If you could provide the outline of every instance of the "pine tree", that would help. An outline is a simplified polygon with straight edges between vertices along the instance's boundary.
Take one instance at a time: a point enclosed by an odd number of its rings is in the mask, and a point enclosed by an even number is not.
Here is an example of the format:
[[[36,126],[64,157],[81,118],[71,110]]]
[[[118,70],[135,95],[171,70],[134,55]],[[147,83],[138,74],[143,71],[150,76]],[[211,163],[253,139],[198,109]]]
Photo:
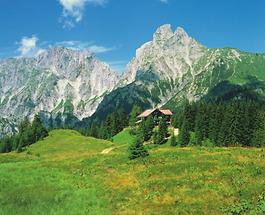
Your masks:
[[[154,131],[153,136],[153,144],[160,144],[159,136],[157,131]]]
[[[179,139],[180,145],[183,146],[183,147],[188,145],[190,140],[190,132],[187,125],[185,121],[184,121],[180,130]]]
[[[140,107],[136,105],[134,105],[130,114],[129,125],[133,127],[134,126],[135,126],[137,121],[138,121],[137,117],[138,115],[141,111]]]
[[[166,139],[168,136],[168,130],[167,123],[165,119],[166,118],[161,118],[159,122],[158,129],[158,131],[154,133],[154,143],[157,144],[164,144],[166,140]]]
[[[200,145],[203,140],[208,138],[209,132],[209,111],[206,105],[204,103],[199,105],[198,110],[196,115],[195,130],[196,137],[198,142],[196,143]],[[186,129],[189,131],[190,131],[188,125],[184,125],[188,128],[184,128]]]
[[[170,145],[174,147],[177,146],[177,142],[176,137],[173,133],[172,136],[170,140]]]
[[[17,148],[17,152],[19,153],[23,151],[22,146],[19,142],[19,144]]]
[[[218,139],[218,137],[221,125],[222,125],[223,113],[222,105],[212,105],[210,109],[211,109],[210,113],[209,124],[209,138],[212,142],[217,143]]]
[[[118,121],[119,131],[120,131],[124,130],[122,129],[128,126],[128,118],[126,113],[124,109],[122,108],[120,108],[117,112],[118,117]]]
[[[228,146],[229,144],[228,140],[227,142],[228,131],[227,127],[229,124],[230,118],[229,116],[225,111],[224,114],[221,126],[220,125],[220,129],[218,135],[217,141],[217,145],[221,147],[222,146]]]
[[[251,141],[250,146],[255,147],[265,147],[265,129],[258,129],[253,135],[253,137]]]
[[[172,126],[175,128],[180,128],[182,124],[184,115],[184,111],[177,110],[173,116],[172,117]]]
[[[183,120],[184,121],[186,122],[187,129],[190,131],[194,131],[195,125],[196,109],[196,108],[194,104],[191,104],[187,101],[186,101],[184,109]]]
[[[104,123],[101,123],[101,124],[98,131],[98,137],[102,139],[107,139],[108,137],[108,130],[107,132],[105,125],[104,127]]]
[[[142,141],[138,138],[137,138],[133,144],[129,147],[129,159],[131,160],[136,159],[141,157],[143,158],[149,155],[148,151],[147,150],[144,146]]]
[[[145,132],[144,136],[144,140],[147,141],[152,137],[153,133],[154,125],[155,127],[154,121],[152,116],[149,116],[146,120],[144,124],[145,129],[144,133]]]
[[[37,114],[34,118],[33,123],[32,121],[32,125],[31,127],[34,135],[32,143],[33,142],[37,142],[37,141],[42,139],[46,137],[47,135],[48,137],[48,132],[47,130],[42,123],[40,118]]]
[[[265,147],[265,113],[263,110],[263,112],[258,114],[259,119],[260,123],[259,126],[260,124],[259,128],[254,131],[253,130],[252,138],[251,138],[249,146],[256,147]]]
[[[13,137],[12,150],[14,150],[12,151],[17,150],[17,149],[19,145],[19,140],[20,142],[19,137],[20,136],[16,135]]]
[[[96,138],[98,137],[98,129],[96,123],[93,122],[90,128],[89,135]]]
[[[159,135],[161,135],[163,139],[164,137],[164,139],[168,137],[168,126],[165,118],[163,117],[162,117],[159,122],[159,131],[158,129]]]
[[[10,137],[5,137],[1,140],[0,145],[1,145],[0,150],[1,153],[7,153],[12,151],[12,138]]]
[[[23,121],[20,123],[18,127],[19,133],[22,133],[29,129],[31,125],[28,118],[26,116]]]
[[[228,128],[228,132],[227,141],[226,139],[227,144],[232,146],[236,146],[240,145],[240,142],[239,137],[241,132],[239,131],[242,129],[240,123],[240,116],[239,112],[240,108],[239,103],[235,102],[231,104],[230,109],[230,120],[229,124],[227,128]]]

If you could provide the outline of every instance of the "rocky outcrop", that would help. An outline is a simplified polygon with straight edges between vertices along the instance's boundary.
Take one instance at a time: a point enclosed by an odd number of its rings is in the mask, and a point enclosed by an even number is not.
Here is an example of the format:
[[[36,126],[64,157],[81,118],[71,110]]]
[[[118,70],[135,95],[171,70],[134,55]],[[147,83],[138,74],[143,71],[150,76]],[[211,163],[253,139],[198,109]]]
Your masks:
[[[105,94],[113,89],[117,82],[117,75],[108,65],[100,61],[89,51],[77,51],[61,47],[54,47],[42,53],[36,58],[20,58],[3,60],[0,64],[0,107],[1,117],[8,119],[14,118],[21,119],[24,117],[31,117],[38,112],[43,111],[55,114],[58,113],[70,112],[80,120],[93,114]]]

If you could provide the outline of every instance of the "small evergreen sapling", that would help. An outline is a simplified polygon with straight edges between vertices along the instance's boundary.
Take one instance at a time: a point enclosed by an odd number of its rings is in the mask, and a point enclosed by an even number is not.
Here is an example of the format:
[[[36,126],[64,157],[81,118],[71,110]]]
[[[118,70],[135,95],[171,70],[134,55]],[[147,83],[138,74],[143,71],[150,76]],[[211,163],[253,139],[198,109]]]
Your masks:
[[[170,140],[170,145],[174,147],[177,146],[177,142],[176,137],[173,133],[172,136]]]
[[[137,138],[133,144],[129,147],[129,159],[132,160],[134,159],[147,157],[149,154],[147,150],[144,146],[142,141],[140,140],[142,139]]]

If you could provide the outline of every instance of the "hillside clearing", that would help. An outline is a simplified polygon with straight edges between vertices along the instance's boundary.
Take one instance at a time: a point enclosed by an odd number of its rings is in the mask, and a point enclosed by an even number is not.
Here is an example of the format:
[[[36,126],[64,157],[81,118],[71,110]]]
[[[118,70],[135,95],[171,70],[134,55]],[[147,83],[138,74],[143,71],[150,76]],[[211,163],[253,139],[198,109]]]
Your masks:
[[[223,209],[235,204],[247,201],[255,205],[260,194],[265,191],[265,150],[253,148],[173,148],[167,145],[149,149],[150,154],[149,158],[132,161],[128,160],[127,147],[120,147],[121,144],[85,137],[74,131],[66,130],[56,130],[51,132],[49,137],[32,146],[21,154],[13,153],[0,155],[0,214],[71,214],[215,214],[223,214]],[[108,156],[102,156],[102,152],[107,149],[112,149]]]

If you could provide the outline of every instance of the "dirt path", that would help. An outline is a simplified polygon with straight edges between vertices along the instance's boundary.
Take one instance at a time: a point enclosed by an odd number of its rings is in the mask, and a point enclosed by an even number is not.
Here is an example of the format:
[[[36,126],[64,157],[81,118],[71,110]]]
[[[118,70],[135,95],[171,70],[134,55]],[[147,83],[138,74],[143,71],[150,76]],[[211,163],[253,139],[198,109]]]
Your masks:
[[[127,144],[123,144],[125,145],[122,145],[114,147],[107,148],[102,151],[101,154],[105,154],[104,155],[108,154],[115,149],[127,146]]]
[[[113,149],[114,151],[115,147],[111,147],[111,148],[104,149],[101,153],[102,154],[109,154]]]

